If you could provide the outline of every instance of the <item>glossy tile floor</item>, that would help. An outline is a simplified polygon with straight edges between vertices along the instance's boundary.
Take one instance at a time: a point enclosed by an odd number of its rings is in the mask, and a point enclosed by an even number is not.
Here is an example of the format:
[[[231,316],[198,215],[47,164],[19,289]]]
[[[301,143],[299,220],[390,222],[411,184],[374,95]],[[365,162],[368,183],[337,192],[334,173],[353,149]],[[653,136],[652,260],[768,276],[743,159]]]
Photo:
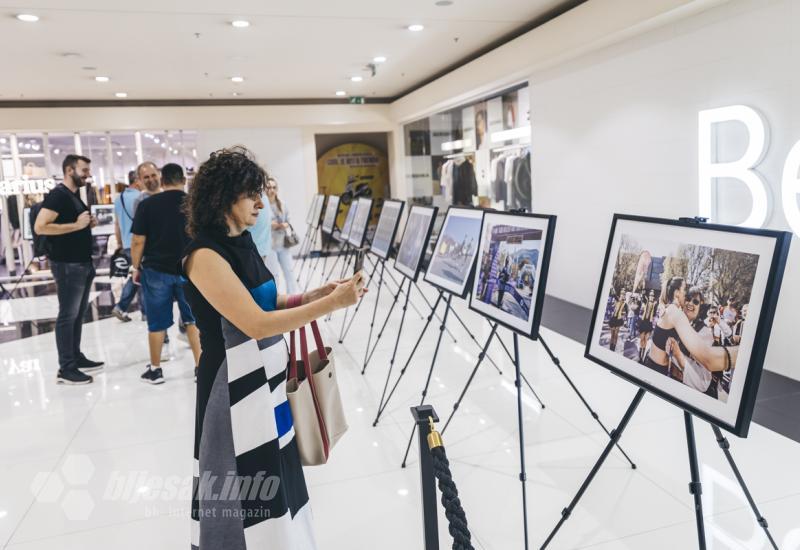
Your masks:
[[[0,547],[12,550],[57,549],[188,549],[195,388],[190,353],[173,328],[172,361],[164,365],[167,384],[153,388],[138,381],[147,356],[144,325],[138,320],[125,324],[106,318],[84,328],[84,350],[89,357],[106,360],[107,368],[90,387],[55,386],[56,354],[52,332],[0,345]],[[365,301],[344,344],[335,344],[343,314],[322,325],[334,348],[350,429],[335,449],[328,465],[306,470],[321,550],[421,549],[417,451],[414,439],[406,470],[400,467],[411,429],[409,407],[419,403],[438,333],[433,323],[377,427],[372,427],[398,331],[398,306],[363,377],[361,372],[372,307],[376,297],[373,291]],[[550,548],[635,549],[688,549],[697,547],[682,412],[647,395],[621,442],[640,468],[632,470],[615,450]],[[504,373],[485,362],[443,438],[477,549],[523,549],[516,401],[511,365],[500,345],[492,344],[490,355]],[[523,405],[531,549],[541,545],[601,452],[606,437],[537,343],[520,340],[524,372],[546,405],[544,411],[526,388]],[[731,438],[734,455],[781,549],[800,548],[800,444],[755,424],[747,441]],[[768,548],[707,424],[696,420],[709,548]],[[608,427],[617,423],[636,389],[584,359],[581,344],[545,329],[545,339]],[[480,349],[451,315],[448,325],[457,341],[444,334],[427,399],[445,420],[467,379]],[[410,308],[398,347],[395,375],[401,369],[425,321]],[[454,309],[482,341],[491,327],[455,299]],[[384,318],[392,297],[383,290],[378,309],[378,321]],[[442,549],[451,543],[440,512]],[[420,283],[431,301],[436,295],[425,283]],[[424,303],[417,293],[411,300],[422,310]],[[511,335],[501,330],[504,341],[511,347]]]

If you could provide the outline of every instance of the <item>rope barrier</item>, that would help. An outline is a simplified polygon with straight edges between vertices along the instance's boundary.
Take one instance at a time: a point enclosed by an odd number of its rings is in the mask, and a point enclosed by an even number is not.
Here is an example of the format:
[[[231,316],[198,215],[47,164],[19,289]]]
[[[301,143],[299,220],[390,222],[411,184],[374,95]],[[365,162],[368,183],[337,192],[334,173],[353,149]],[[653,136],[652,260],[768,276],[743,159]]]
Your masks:
[[[441,500],[449,526],[449,532],[453,539],[453,550],[474,550],[471,540],[471,535],[468,528],[467,519],[459,498],[457,487],[453,479],[446,453],[441,436],[435,429],[433,418],[428,416],[430,431],[427,437],[428,444],[433,461],[433,468],[439,489],[442,493]]]

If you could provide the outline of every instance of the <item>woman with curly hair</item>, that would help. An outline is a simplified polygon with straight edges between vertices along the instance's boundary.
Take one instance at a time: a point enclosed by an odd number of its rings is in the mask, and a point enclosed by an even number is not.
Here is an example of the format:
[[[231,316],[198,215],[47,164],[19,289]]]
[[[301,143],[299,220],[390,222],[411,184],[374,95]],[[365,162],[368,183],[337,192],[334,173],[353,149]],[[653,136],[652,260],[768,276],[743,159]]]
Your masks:
[[[333,311],[353,305],[365,291],[361,272],[348,280],[336,281],[302,295],[300,306],[287,310],[288,296],[278,294],[274,279],[259,255],[247,228],[254,224],[260,209],[266,207],[261,199],[268,177],[245,148],[217,150],[198,170],[186,202],[188,228],[193,240],[184,253],[182,268],[188,282],[186,291],[201,333],[202,353],[199,366],[194,455],[195,486],[192,507],[192,548],[207,550],[281,549],[310,550],[315,548],[309,501],[286,393],[286,369],[288,354],[282,335]]]

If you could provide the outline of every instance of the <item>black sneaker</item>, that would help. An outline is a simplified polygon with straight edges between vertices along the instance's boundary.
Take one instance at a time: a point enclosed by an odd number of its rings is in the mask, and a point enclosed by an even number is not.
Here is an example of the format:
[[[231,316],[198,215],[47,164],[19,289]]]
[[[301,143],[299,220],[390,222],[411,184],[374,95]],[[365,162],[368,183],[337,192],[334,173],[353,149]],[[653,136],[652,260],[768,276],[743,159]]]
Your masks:
[[[163,376],[162,369],[159,367],[154,368],[150,365],[148,365],[146,370],[141,377],[141,381],[151,384],[161,384],[165,381]]]
[[[59,370],[57,376],[57,384],[72,385],[83,385],[93,383],[93,378],[78,370],[69,370],[67,371]]]
[[[168,333],[165,332],[164,339],[164,344],[169,344],[170,342],[169,338]]]
[[[104,362],[94,361],[88,359],[84,357],[78,360],[78,369],[85,373],[90,373],[102,371],[103,369]]]
[[[129,322],[132,320],[128,314],[120,309],[120,308],[115,306],[112,310],[112,315],[116,318],[122,322]]]

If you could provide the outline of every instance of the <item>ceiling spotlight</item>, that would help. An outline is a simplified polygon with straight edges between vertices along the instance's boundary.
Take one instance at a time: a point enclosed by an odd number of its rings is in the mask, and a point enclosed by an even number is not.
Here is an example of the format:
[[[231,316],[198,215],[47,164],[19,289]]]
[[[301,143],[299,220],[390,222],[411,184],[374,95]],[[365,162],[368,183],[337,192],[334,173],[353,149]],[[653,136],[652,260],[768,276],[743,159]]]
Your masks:
[[[235,83],[240,83],[244,81],[244,78],[240,76],[232,76],[230,80]]]
[[[115,92],[115,97],[120,98],[127,98],[128,96],[129,95],[125,92],[117,92],[116,94]]]
[[[37,22],[39,21],[39,17],[35,15],[31,14],[19,14],[15,17],[20,21],[30,23]]]
[[[161,143],[161,147],[164,148],[168,147],[167,146],[166,143]]]
[[[440,7],[444,7],[453,5],[454,2],[451,0],[439,0],[435,2],[435,5]]]
[[[60,150],[59,148],[55,148],[53,151],[53,153],[57,155],[60,154]]]
[[[238,97],[242,95],[240,92],[234,92],[231,94],[235,97]]]
[[[246,20],[235,20],[231,22],[231,25],[236,28],[246,28],[250,26],[250,22]]]
[[[109,82],[110,78],[106,76],[95,76],[95,81],[100,83],[104,83]]]
[[[359,76],[353,76],[349,79],[353,82],[361,82],[363,79],[363,77]]]
[[[377,56],[373,58],[373,62],[376,63],[383,63],[387,61],[387,58],[384,56]]]
[[[116,155],[119,157],[122,157],[123,153],[120,151],[116,151]]]
[[[346,96],[346,91],[340,90],[335,92],[335,95],[341,97]]]
[[[154,143],[158,144],[160,143],[160,139],[158,138],[154,138]]]
[[[407,27],[407,31],[408,30],[412,32],[419,32],[423,30],[424,30],[424,26],[421,24],[412,24]]]

